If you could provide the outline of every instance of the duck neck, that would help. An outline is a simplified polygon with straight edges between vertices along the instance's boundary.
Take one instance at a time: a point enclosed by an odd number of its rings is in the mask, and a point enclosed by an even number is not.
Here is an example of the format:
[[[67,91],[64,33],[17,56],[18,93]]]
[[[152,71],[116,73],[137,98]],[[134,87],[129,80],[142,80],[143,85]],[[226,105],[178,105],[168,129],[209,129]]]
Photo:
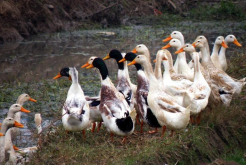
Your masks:
[[[171,79],[170,72],[169,61],[165,60],[163,60],[164,69],[165,69],[163,76],[163,79],[164,83],[167,82],[173,81]]]
[[[192,59],[193,57],[194,63],[194,82],[199,82],[199,80],[201,80],[202,73],[201,72],[200,68],[199,55],[194,53]]]
[[[156,64],[155,65],[154,74],[157,79],[158,80],[162,80],[161,65],[162,57],[159,55],[157,55]]]
[[[14,118],[14,117],[16,113],[11,110],[9,110],[7,116],[8,117]]]
[[[218,52],[220,47],[220,45],[216,44],[215,43],[213,49],[212,54],[218,56]]]
[[[143,63],[144,70],[145,74],[146,75],[148,80],[149,80],[150,86],[150,90],[153,89],[151,90],[155,90],[157,85],[158,87],[159,85],[159,83],[154,74],[153,69],[150,63],[150,62],[145,61],[147,62]]]
[[[202,55],[202,64],[207,63],[212,63],[212,61],[210,57],[210,55],[207,50],[206,47],[202,47],[200,48]]]

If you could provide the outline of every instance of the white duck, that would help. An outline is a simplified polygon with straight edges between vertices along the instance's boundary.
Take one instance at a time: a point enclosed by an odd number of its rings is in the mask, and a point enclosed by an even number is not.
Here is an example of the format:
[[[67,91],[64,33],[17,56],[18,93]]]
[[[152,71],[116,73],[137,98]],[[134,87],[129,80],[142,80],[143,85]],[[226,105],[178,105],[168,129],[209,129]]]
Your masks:
[[[201,69],[202,74],[206,81],[209,85],[211,89],[211,93],[209,98],[209,102],[208,105],[211,110],[212,106],[217,106],[217,105],[222,103],[222,101],[220,97],[219,88],[217,85],[212,82],[209,74],[203,67],[199,62],[200,71]],[[193,53],[196,52],[195,47],[191,44],[188,43],[186,44],[178,51],[174,53],[177,54],[180,52],[182,52],[184,51],[189,54],[190,54],[191,58],[192,59]],[[201,52],[200,54],[199,52],[199,60],[200,58]],[[194,60],[192,60],[192,64],[193,62],[194,64]],[[194,66],[193,64],[191,65]]]
[[[204,110],[208,103],[208,101],[211,91],[211,87],[210,89],[209,85],[205,79],[200,69],[199,54],[200,53],[194,52],[193,51],[193,55],[192,59],[194,60],[194,81],[192,85],[188,88],[186,94],[184,98],[184,106],[186,107],[190,105],[191,105],[190,109],[191,111],[191,115],[193,116],[197,116],[197,124],[201,123],[200,122],[201,114],[202,110]]]
[[[167,51],[165,50],[159,50],[157,53],[156,60],[156,64],[163,62],[164,68],[165,70],[163,74],[162,85],[164,88],[165,92],[174,98],[179,105],[183,106],[183,98],[187,87],[191,86],[192,82],[188,80],[184,79],[177,81],[173,81],[171,78],[170,69],[170,65],[168,57],[171,57],[167,55]]]
[[[3,120],[0,132],[0,156],[1,154],[0,159],[0,164],[4,164],[5,162],[5,141],[9,141],[9,139],[12,143],[11,137],[11,132],[7,133],[9,129],[9,128],[14,127],[23,128],[24,126],[16,121],[13,118],[9,117],[8,117]],[[13,145],[13,143],[12,145],[11,143],[10,148],[12,148],[13,153],[14,152]]]
[[[131,110],[126,100],[125,99],[124,95],[117,90],[111,81],[108,75],[108,70],[106,65],[104,61],[100,58],[95,58],[92,63],[92,64],[85,68],[87,68],[87,69],[95,67],[99,69],[102,78],[101,81],[101,91],[100,96],[101,100],[100,105],[100,110],[104,124],[109,132],[111,133],[111,135],[115,134],[123,136],[131,135],[134,130],[134,127],[136,115],[136,111],[135,110]],[[125,137],[124,140],[122,141],[125,141]]]
[[[137,83],[138,81],[136,97],[138,107],[137,111],[138,115],[141,120],[141,129],[140,131],[142,134],[143,130],[143,122],[148,124],[150,126],[156,128],[156,130],[154,131],[149,131],[149,133],[154,133],[156,132],[158,127],[161,127],[153,113],[148,104],[147,99],[148,94],[149,90],[149,82],[147,78],[141,65],[139,64],[135,64],[135,66],[137,70],[137,76],[138,74]],[[130,52],[125,55],[125,56],[120,62],[126,61],[126,60],[131,62],[135,59],[137,55],[134,53]]]
[[[140,44],[136,46],[132,51],[132,52],[136,54],[136,53],[139,54],[146,56],[149,61],[150,62],[151,62],[151,58],[149,50],[146,45],[142,44]]]
[[[194,75],[194,71],[190,69],[189,65],[187,64],[186,59],[185,52],[180,52],[177,57],[178,61],[178,73],[186,76],[189,80],[193,81]],[[180,40],[176,39],[172,39],[166,46],[162,47],[162,49],[166,49],[170,47],[175,47],[177,51],[178,50],[182,48],[182,46]]]
[[[228,66],[227,67],[227,62],[225,52],[226,52],[226,48],[222,47],[221,48],[219,54],[219,58],[220,64],[223,70],[226,71]],[[242,46],[238,41],[234,35],[230,34],[231,35],[227,35],[225,39],[225,44],[228,45],[230,44],[228,43],[233,43],[238,46],[240,47]]]
[[[181,42],[181,46],[183,46],[185,44],[184,39],[184,38],[183,34],[179,31],[173,31],[167,38],[162,41],[165,42],[169,41],[173,39],[177,39]],[[179,58],[176,58],[176,60],[174,65],[174,69],[177,73],[178,72]]]
[[[220,68],[218,69],[222,69],[222,67],[219,60],[219,54],[218,54],[220,46],[218,45],[222,45],[223,48],[227,48],[229,47],[225,44],[224,37],[222,36],[220,36],[216,38],[213,49],[211,56],[211,59],[215,67]]]
[[[75,67],[68,67],[70,68],[65,68],[61,69],[60,74],[61,76],[65,76],[69,77],[70,76],[72,80],[72,83],[68,91],[67,97],[63,107],[62,115],[62,122],[64,127],[66,131],[83,131],[84,139],[85,137],[85,130],[90,124],[90,119],[89,121],[90,113],[89,105],[87,102],[85,98],[84,93],[78,81],[78,72]],[[57,76],[53,78],[55,80]]]
[[[155,76],[151,65],[147,58],[143,55],[138,55],[132,62],[127,65],[132,65],[136,63],[137,63],[141,64],[144,68],[145,73],[149,80],[150,85],[147,100],[151,109],[153,113],[157,118],[158,122],[161,126],[165,126],[173,132],[175,130],[185,129],[189,122],[190,118],[190,112],[189,108],[185,108],[179,105],[172,97],[167,94],[166,93],[161,85],[158,81]]]
[[[99,96],[93,97],[86,96],[86,98],[85,96],[87,102],[88,102],[90,109],[90,119],[93,124],[91,131],[92,132],[94,132],[96,126],[96,122],[99,122],[97,127],[97,131],[99,131],[101,127],[102,123],[102,118],[101,113],[99,109],[100,101],[100,90],[99,92]],[[95,58],[99,58],[96,56],[91,56],[87,62],[88,63],[84,64],[81,68],[85,68],[89,66],[91,63],[92,65],[92,63]],[[102,80],[100,73],[98,69],[95,70],[97,71],[99,75],[101,80]]]

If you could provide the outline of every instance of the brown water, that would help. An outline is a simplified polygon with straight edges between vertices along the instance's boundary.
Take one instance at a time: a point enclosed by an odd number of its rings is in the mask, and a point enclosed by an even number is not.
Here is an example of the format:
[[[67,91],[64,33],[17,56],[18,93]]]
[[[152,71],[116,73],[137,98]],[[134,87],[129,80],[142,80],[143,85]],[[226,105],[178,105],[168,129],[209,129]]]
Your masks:
[[[86,63],[90,56],[105,57],[108,52],[112,49],[118,49],[123,52],[129,52],[138,44],[145,44],[149,49],[153,60],[154,59],[157,51],[167,44],[162,42],[163,39],[170,35],[173,30],[178,30],[184,33],[186,43],[187,42],[192,43],[198,35],[204,34],[210,43],[211,51],[213,42],[218,35],[226,36],[227,34],[231,34],[232,29],[227,28],[223,31],[220,30],[222,29],[214,30],[202,26],[203,24],[199,25],[200,29],[192,27],[185,21],[183,25],[189,25],[186,29],[181,26],[174,28],[153,28],[145,26],[139,26],[127,29],[112,29],[106,31],[116,33],[113,35],[101,34],[101,32],[106,32],[98,30],[79,31],[68,33],[60,33],[45,35],[34,36],[22,42],[16,43],[8,43],[0,46],[0,83],[27,82],[39,82],[40,80],[51,79],[58,73],[61,68],[73,66],[77,67],[79,72],[86,72],[86,69],[80,69],[81,66]],[[32,133],[30,128],[34,128],[34,124],[33,125],[21,131],[22,135],[18,142],[17,147],[24,147],[31,146],[36,143],[30,138]],[[117,66],[114,60],[107,60],[106,63],[112,76],[116,74]],[[245,51],[245,49],[240,49],[233,45],[229,45],[230,49],[228,49],[226,53],[228,57],[232,58],[235,52]],[[245,45],[244,40],[246,34],[241,31],[235,31],[233,34],[237,37],[239,42],[243,45]],[[34,123],[33,118],[28,117],[25,113],[23,116],[24,124],[29,122]],[[0,122],[9,109],[7,108],[3,108],[0,113]],[[43,116],[43,126],[48,125],[50,121],[49,117]],[[172,52],[176,51],[172,48],[168,49]],[[132,76],[136,76],[135,72],[131,72]],[[174,54],[173,58],[176,58]],[[135,69],[132,66],[131,69]]]

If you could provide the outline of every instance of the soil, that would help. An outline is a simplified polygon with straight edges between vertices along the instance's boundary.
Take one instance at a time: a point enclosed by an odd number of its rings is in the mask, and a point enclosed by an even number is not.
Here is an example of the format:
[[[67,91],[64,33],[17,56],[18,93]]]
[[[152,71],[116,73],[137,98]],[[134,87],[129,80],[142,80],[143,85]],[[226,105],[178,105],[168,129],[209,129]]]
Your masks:
[[[132,1],[128,0],[124,1],[110,0],[96,1],[98,0],[87,0],[83,1],[75,0],[32,0],[34,1],[27,0],[19,1],[15,0],[7,1],[0,0],[0,43],[12,41],[20,41],[32,35],[40,33],[46,33],[64,31],[72,31],[81,28],[90,28],[94,23],[98,23],[104,28],[111,26],[123,24],[127,24],[127,20],[132,16],[141,16],[157,14],[155,9],[159,8],[168,4],[164,1],[160,2],[153,0],[144,1],[136,0]]]

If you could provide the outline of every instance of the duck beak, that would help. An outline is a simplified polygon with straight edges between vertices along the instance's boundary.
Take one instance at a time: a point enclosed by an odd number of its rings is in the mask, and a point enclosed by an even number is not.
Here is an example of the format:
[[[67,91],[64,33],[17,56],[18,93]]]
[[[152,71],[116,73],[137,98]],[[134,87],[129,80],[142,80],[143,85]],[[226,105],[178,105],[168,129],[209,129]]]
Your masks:
[[[241,47],[242,45],[236,40],[238,39],[234,39],[233,43],[238,46]]]
[[[20,123],[19,123],[16,121],[15,120],[14,126],[20,128],[24,128],[24,125]]]
[[[88,62],[82,66],[81,67],[81,68],[85,68],[89,66],[90,64]]]
[[[0,136],[4,136],[4,134],[0,133]]]
[[[135,58],[133,61],[128,64],[128,66],[133,65],[138,63],[135,61]]]
[[[180,54],[178,53],[184,52],[184,49],[183,48],[179,49],[179,50],[174,53],[176,54]]]
[[[13,146],[14,151],[15,150],[19,150],[19,148],[14,145]]]
[[[93,64],[91,64],[87,67],[85,68],[87,69],[94,68]]]
[[[137,51],[135,47],[131,52],[133,53],[137,53]]]
[[[102,59],[105,60],[106,60],[110,58],[109,54],[107,54],[107,56]],[[88,68],[87,67],[87,69],[88,69]]]
[[[165,39],[161,40],[164,42],[170,41],[172,39],[171,35],[169,36]]]
[[[221,44],[224,48],[228,48],[228,47],[224,41],[223,40]]]
[[[119,63],[125,62],[127,60],[124,58],[120,60]]]
[[[155,64],[157,60],[156,59],[152,61],[154,62]]]
[[[30,113],[30,111],[25,109],[26,108],[21,107],[21,111],[20,109],[21,112]]]
[[[53,78],[54,80],[59,78],[63,76],[59,73],[58,74],[58,75]]]
[[[68,79],[71,80],[72,80],[71,76],[70,75]]]
[[[195,41],[193,44],[192,42],[192,46],[195,48],[196,48]]]
[[[166,49],[171,47],[170,43],[165,46],[161,48],[163,49]]]
[[[36,102],[38,101],[32,98],[29,98],[29,101]]]

